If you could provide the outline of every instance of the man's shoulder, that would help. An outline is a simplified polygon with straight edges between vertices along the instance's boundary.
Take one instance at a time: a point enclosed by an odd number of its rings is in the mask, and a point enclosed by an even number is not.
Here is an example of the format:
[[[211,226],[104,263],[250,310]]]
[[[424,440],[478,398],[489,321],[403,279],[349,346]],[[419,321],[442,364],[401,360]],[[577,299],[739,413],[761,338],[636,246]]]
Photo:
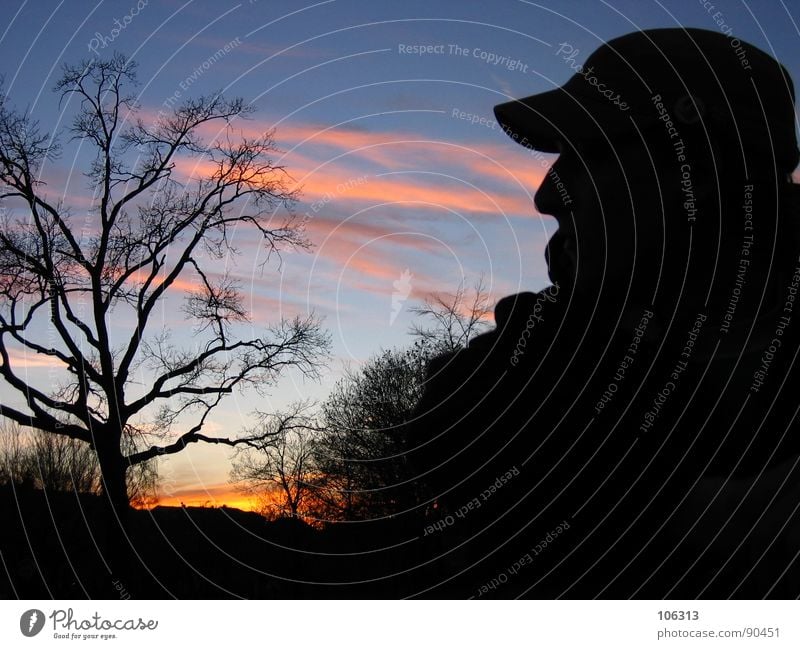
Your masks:
[[[507,296],[498,301],[494,309],[495,328],[472,339],[465,348],[436,356],[428,364],[428,374],[431,384],[450,380],[455,376],[461,383],[475,376],[501,372],[516,367],[523,355],[532,353],[536,344],[550,339],[546,331],[561,323],[558,316],[559,290],[557,286],[551,286],[539,292],[523,292]]]
[[[522,292],[504,297],[496,304],[494,314],[496,325],[494,329],[471,340],[466,351],[477,357],[493,353],[511,354],[518,353],[512,358],[519,358],[521,349],[526,349],[555,328],[561,321],[563,296],[559,299],[560,288],[555,284],[537,292]]]

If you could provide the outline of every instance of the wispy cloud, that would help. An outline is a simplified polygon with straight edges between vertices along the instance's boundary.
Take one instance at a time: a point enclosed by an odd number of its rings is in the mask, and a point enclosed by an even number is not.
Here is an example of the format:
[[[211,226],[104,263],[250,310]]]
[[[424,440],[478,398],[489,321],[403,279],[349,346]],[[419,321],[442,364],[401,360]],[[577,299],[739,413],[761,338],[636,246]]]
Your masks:
[[[8,351],[10,367],[15,370],[26,369],[41,369],[41,368],[66,370],[66,365],[54,357],[49,355],[36,353],[32,351],[9,349]]]

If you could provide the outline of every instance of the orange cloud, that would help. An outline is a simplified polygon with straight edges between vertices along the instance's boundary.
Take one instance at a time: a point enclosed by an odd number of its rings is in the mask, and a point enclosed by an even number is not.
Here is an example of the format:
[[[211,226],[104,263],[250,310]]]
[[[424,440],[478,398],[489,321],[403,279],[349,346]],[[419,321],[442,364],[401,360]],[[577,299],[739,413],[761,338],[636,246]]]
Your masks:
[[[340,164],[324,162],[320,164],[304,156],[292,156],[291,176],[297,180],[288,189],[301,188],[305,199],[313,206],[323,206],[332,201],[338,203],[349,202],[375,204],[394,203],[432,207],[459,212],[474,212],[491,214],[524,215],[532,213],[536,208],[523,192],[497,193],[488,188],[473,188],[463,183],[472,183],[472,178],[461,178],[454,173],[454,179],[431,176],[428,171],[398,173],[382,172],[378,175],[365,173]],[[542,173],[527,172],[511,174],[487,160],[474,162],[475,168],[468,171],[474,175],[490,176],[511,183],[515,177],[525,184],[541,182]],[[185,181],[209,175],[214,172],[214,165],[207,160],[182,158],[175,161],[176,174]],[[392,159],[404,158],[395,152]],[[450,187],[442,187],[445,182]]]
[[[423,173],[384,174],[377,176],[362,175],[357,177],[364,181],[349,185],[347,176],[338,171],[304,171],[298,182],[308,194],[324,197],[328,196],[337,202],[356,202],[374,204],[393,204],[416,205],[460,212],[515,215],[531,213],[533,204],[523,195],[501,194],[475,189],[453,180],[440,178]],[[439,181],[439,187],[430,183]],[[444,182],[451,186],[442,188]],[[338,189],[347,186],[346,190]]]
[[[497,159],[478,158],[471,162],[471,169],[485,177],[491,177],[514,186],[522,193],[526,190],[533,196],[547,174],[546,168],[539,165],[534,166],[524,165],[515,160],[516,164],[512,167],[503,166]]]
[[[517,151],[509,147],[464,145],[427,139],[418,134],[322,128],[314,125],[289,125],[280,128],[280,141],[296,143],[286,155],[293,163],[292,172],[299,176],[299,183],[311,194],[319,196],[329,195],[350,200],[373,201],[396,201],[411,200],[429,202],[454,209],[528,214],[534,209],[524,190],[533,194],[544,179],[545,169],[539,160],[533,161],[524,150]],[[420,174],[407,176],[369,175],[345,167],[340,161],[344,157],[361,159],[390,171],[420,170]],[[451,169],[456,184],[460,180],[474,183],[478,189],[471,190],[462,186],[446,190],[425,183],[441,182],[442,178],[425,174],[429,169]],[[332,148],[343,153],[318,161],[296,152],[307,142]],[[511,199],[484,186],[480,181],[489,178],[503,181],[522,191],[520,196]],[[476,196],[482,199],[479,205],[474,205]],[[499,206],[490,205],[493,198]]]
[[[543,179],[548,156],[532,159],[529,151],[505,142],[501,144],[445,142],[418,133],[399,131],[372,131],[344,125],[287,122],[279,125],[276,134],[277,142],[284,152],[276,157],[275,164],[284,165],[309,200],[328,197],[332,200],[365,203],[410,203],[429,204],[458,211],[519,215],[535,214],[535,208],[527,194],[533,195]],[[175,160],[177,176],[186,180],[206,176],[214,171],[215,166],[208,159],[181,157]],[[238,120],[233,130],[248,138],[260,137],[274,125],[268,121]],[[199,132],[210,142],[225,132],[218,124],[208,123]],[[441,169],[451,173],[453,181],[429,173]],[[146,123],[158,119],[154,110],[142,115]],[[386,172],[419,171],[419,174],[386,174]],[[460,181],[474,184],[478,189],[471,189]],[[498,180],[505,185],[500,191],[496,186]],[[492,180],[493,186],[487,186],[486,180]]]
[[[202,284],[198,281],[191,279],[187,279],[185,275],[190,275],[193,269],[187,268],[183,276],[177,277],[170,285],[168,290],[187,291],[195,291],[200,290]],[[140,269],[129,277],[126,281],[136,284],[144,284],[147,280],[150,271],[146,269]],[[150,286],[151,290],[156,288],[162,284],[166,279],[166,275],[159,275],[153,281]],[[120,270],[115,276],[116,277],[122,274]]]

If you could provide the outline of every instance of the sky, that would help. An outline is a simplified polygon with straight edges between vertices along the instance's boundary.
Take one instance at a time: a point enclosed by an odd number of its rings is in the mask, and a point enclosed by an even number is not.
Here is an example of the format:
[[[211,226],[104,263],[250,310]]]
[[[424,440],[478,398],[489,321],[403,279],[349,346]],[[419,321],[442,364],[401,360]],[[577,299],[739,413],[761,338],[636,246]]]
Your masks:
[[[3,0],[6,27],[0,34],[0,75],[11,103],[35,116],[47,131],[60,132],[68,125],[75,106],[60,104],[52,91],[64,64],[121,52],[138,63],[138,100],[145,118],[189,98],[222,90],[227,97],[239,96],[256,109],[251,119],[238,125],[248,134],[275,128],[279,163],[286,167],[303,196],[296,209],[304,218],[313,250],[283,255],[282,264],[267,263],[244,231],[237,242],[243,254],[225,263],[241,284],[254,328],[311,311],[322,317],[332,340],[331,362],[317,383],[291,373],[261,396],[250,392],[230,396],[215,412],[204,433],[229,436],[250,422],[253,409],[275,411],[299,399],[322,399],[347,367],[355,368],[380,350],[410,344],[411,308],[433,293],[450,293],[483,277],[492,301],[519,291],[540,289],[548,284],[543,252],[556,221],[536,211],[532,198],[554,156],[535,154],[509,140],[494,121],[493,105],[558,87],[574,72],[557,50],[566,43],[580,63],[605,40],[639,29],[682,26],[728,31],[780,59],[795,80],[800,79],[800,1],[670,0],[449,1],[327,0],[322,2],[255,0],[240,2],[125,0],[110,2]],[[230,452],[223,447],[195,445],[161,462],[163,503],[249,505],[229,484]],[[84,212],[92,205],[80,173],[85,160],[75,143],[65,138],[63,155],[45,171],[49,192]],[[164,301],[157,323],[170,329],[178,343],[190,344],[175,296]],[[47,381],[50,368],[38,358],[19,358],[32,381]],[[0,385],[2,403],[19,403],[10,388]]]

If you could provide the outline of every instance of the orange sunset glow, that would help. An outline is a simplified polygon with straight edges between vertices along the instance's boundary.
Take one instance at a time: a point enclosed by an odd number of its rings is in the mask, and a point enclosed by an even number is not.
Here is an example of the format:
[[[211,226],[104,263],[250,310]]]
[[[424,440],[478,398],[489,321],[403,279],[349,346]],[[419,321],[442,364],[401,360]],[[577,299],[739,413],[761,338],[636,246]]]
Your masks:
[[[226,491],[220,487],[209,490],[187,490],[178,495],[167,496],[159,494],[157,501],[147,506],[148,509],[157,506],[182,507],[219,507],[223,506],[241,509],[247,511],[260,511],[263,502],[258,497],[245,495],[233,489]]]

